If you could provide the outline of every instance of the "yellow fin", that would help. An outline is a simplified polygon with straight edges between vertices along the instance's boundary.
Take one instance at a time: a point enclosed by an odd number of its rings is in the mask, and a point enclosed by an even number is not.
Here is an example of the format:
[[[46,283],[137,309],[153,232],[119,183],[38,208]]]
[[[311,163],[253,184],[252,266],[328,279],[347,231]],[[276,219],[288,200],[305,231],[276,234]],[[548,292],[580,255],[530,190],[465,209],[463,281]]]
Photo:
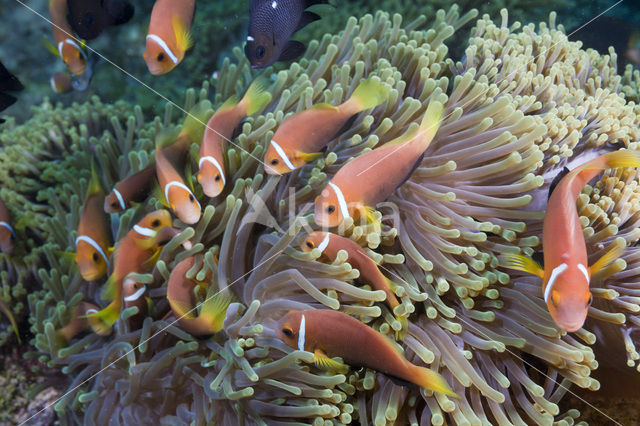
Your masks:
[[[525,272],[535,275],[541,278],[545,277],[544,276],[544,270],[538,263],[531,259],[525,256],[518,254],[507,254],[499,256],[501,266],[511,269],[519,270]]]
[[[408,332],[408,320],[406,316],[396,316],[396,320],[400,322],[402,327],[401,329],[395,332],[395,336],[396,340],[404,340]]]
[[[47,50],[54,55],[58,57],[60,57],[60,54],[58,50],[49,40],[44,37],[42,37],[41,41]]]
[[[231,95],[218,109],[218,111],[222,111],[231,108],[235,106],[239,103],[240,99],[241,98],[237,95]]]
[[[320,369],[337,372],[344,373],[348,372],[349,368],[346,364],[341,363],[330,358],[319,349],[314,351],[314,357],[313,361],[315,366]]]
[[[296,154],[296,156],[306,162],[311,162],[323,156],[323,154],[319,152],[315,152],[317,153],[304,153]]]
[[[167,208],[171,208],[171,207],[163,192],[161,187],[160,187],[159,183],[155,182],[152,189],[152,194],[161,204]]]
[[[184,52],[188,50],[193,44],[192,36],[179,16],[174,14],[171,18],[172,26],[173,29],[177,47],[180,52]]]
[[[444,110],[444,107],[442,103],[437,101],[430,102],[419,127],[420,137],[425,138],[425,151],[435,136],[440,126]]]
[[[107,280],[103,286],[102,288],[101,297],[102,300],[106,300],[110,301],[114,300],[115,296],[115,290],[116,280],[113,274]]]
[[[318,104],[313,105],[308,109],[311,110],[316,110],[316,109],[320,110],[325,109],[329,109],[337,111],[339,111],[339,108],[327,103],[320,103]]]
[[[166,128],[156,134],[155,139],[155,143],[156,149],[161,148],[167,147],[175,142],[178,136],[179,132],[175,125],[170,127]]]
[[[211,331],[215,333],[219,332],[222,328],[224,320],[225,319],[227,310],[233,299],[228,290],[218,292],[211,296],[207,294],[207,297],[203,304],[200,316],[204,316],[211,321]]]
[[[11,311],[9,307],[4,301],[0,300],[0,311],[1,311],[6,315],[9,320],[16,335],[19,343],[21,343],[21,339],[19,334],[18,327],[12,312]]]
[[[621,244],[614,243],[614,246],[592,265],[589,268],[592,275],[596,273],[600,270],[608,265],[613,262],[623,254],[626,247],[625,243]]]
[[[190,109],[184,120],[180,133],[188,135],[190,142],[199,144],[202,140],[206,127],[208,121],[214,112],[211,103],[207,100],[203,100]]]
[[[62,251],[58,250],[54,250],[54,253],[59,257],[66,258],[64,259],[74,260],[75,262],[76,257],[76,253]]]
[[[374,216],[376,209],[372,207],[368,206],[360,206],[359,209],[361,216],[365,218],[367,224],[379,224],[379,222]]]
[[[450,396],[457,398],[460,398],[451,388],[442,375],[431,369],[423,367],[415,366],[414,373],[414,383],[415,383],[424,388]]]
[[[350,98],[356,101],[361,110],[364,110],[376,107],[384,102],[388,99],[390,92],[390,88],[377,79],[369,78],[360,83],[356,88]]]
[[[175,315],[179,317],[178,319],[182,318],[191,319],[195,318],[195,314],[198,311],[192,308],[195,308],[187,302],[181,301],[175,301],[167,298],[173,311]]]
[[[103,193],[103,191],[98,175],[95,163],[95,160],[92,159],[91,164],[91,178],[89,186],[87,192],[86,196],[94,195]]]
[[[247,105],[247,110],[246,115],[252,115],[261,111],[272,101],[272,94],[267,89],[270,82],[265,78],[257,78],[252,83],[247,90],[243,98]]]
[[[114,299],[107,307],[96,313],[91,314],[84,316],[86,317],[93,331],[97,334],[102,335],[106,335],[110,334],[112,325],[116,322],[120,315],[121,302]]]

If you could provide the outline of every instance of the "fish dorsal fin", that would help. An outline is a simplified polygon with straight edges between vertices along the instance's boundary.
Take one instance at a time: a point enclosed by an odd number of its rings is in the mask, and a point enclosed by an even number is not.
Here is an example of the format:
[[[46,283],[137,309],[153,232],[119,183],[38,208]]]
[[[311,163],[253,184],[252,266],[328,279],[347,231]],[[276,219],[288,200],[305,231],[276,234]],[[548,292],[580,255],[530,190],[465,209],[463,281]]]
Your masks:
[[[223,111],[234,107],[239,103],[240,99],[241,98],[237,95],[231,95],[218,109],[218,111]]]
[[[549,187],[548,195],[548,199],[550,198],[552,193],[558,184],[562,179],[564,177],[571,171],[565,166],[554,178],[550,184]]]
[[[171,208],[168,201],[165,196],[160,185],[157,181],[155,181],[152,188],[152,195],[164,206],[168,208]]]
[[[60,54],[57,48],[47,39],[43,37],[42,37],[41,41],[47,50],[54,55],[58,57],[60,56]]]
[[[91,165],[91,178],[89,186],[87,192],[87,196],[99,194],[104,193],[98,176],[96,165],[94,160],[92,160]]]
[[[589,269],[592,275],[596,273],[600,270],[608,265],[613,262],[623,254],[626,247],[626,245],[623,240],[621,243],[614,242],[614,246],[609,250],[599,259],[595,263],[589,267]]]
[[[182,52],[186,51],[193,45],[193,41],[192,37],[190,33],[186,28],[184,23],[179,16],[175,14],[171,16],[171,20],[177,47]]]
[[[313,12],[307,11],[305,11],[302,15],[298,24],[298,25],[294,31],[295,32],[296,32],[313,22],[321,19],[321,16]]]
[[[102,288],[101,297],[102,300],[106,300],[110,301],[114,300],[115,296],[115,292],[116,280],[114,275],[111,275],[107,280],[105,283]]]
[[[199,143],[202,141],[207,122],[214,113],[211,103],[207,100],[203,100],[190,109],[184,120],[180,133],[188,135],[189,139],[191,143]]]
[[[308,109],[311,110],[330,110],[339,111],[339,108],[328,103],[319,103],[313,105]]]
[[[290,61],[296,59],[304,53],[306,49],[304,44],[298,41],[294,40],[289,40],[285,46],[284,46],[278,59],[278,61]]]
[[[17,323],[10,308],[9,307],[4,301],[0,300],[0,311],[2,311],[9,320],[16,335],[19,343],[21,343],[21,338],[19,332]]]
[[[404,133],[400,136],[386,143],[385,146],[389,146],[400,145],[408,142],[414,139],[417,135],[420,127],[416,123],[412,123]]]
[[[178,137],[179,131],[174,125],[170,127],[166,128],[161,131],[156,135],[155,139],[156,149],[160,148],[164,148],[174,143]]]
[[[247,108],[246,115],[252,115],[261,111],[272,101],[272,95],[268,90],[269,80],[263,77],[259,77],[254,80],[249,87],[242,100],[246,102]]]

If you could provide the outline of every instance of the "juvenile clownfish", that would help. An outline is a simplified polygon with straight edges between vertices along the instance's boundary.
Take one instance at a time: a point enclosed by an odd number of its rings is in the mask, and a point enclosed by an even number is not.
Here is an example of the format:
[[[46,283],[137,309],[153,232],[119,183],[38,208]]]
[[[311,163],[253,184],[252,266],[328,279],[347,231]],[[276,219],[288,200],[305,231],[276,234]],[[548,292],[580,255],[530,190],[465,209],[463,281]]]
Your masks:
[[[264,155],[265,171],[269,174],[286,174],[321,156],[320,150],[326,146],[338,133],[345,125],[350,118],[361,111],[376,107],[387,100],[390,92],[387,86],[372,77],[361,82],[356,88],[350,98],[338,106],[334,106],[324,103],[315,105],[308,109],[288,117],[277,129]]]
[[[148,33],[146,37],[146,46],[143,56],[151,75],[160,75],[169,72],[183,60],[185,53],[192,45],[192,40],[190,32],[195,10],[195,0],[156,0],[152,10]]]
[[[136,306],[138,309],[138,313],[128,318],[131,330],[136,330],[141,328],[144,320],[146,317],[149,310],[150,299],[145,296],[147,292],[147,287],[144,283],[140,283],[130,278],[126,278],[123,283],[123,300],[125,309]]]
[[[10,216],[9,211],[3,201],[0,198],[0,249],[3,253],[10,254],[13,249],[13,243],[12,239],[16,238],[14,230],[11,224],[11,220]]]
[[[549,311],[556,324],[566,332],[578,331],[583,325],[592,301],[592,295],[589,289],[591,276],[618,258],[624,252],[624,247],[616,246],[589,267],[586,246],[576,206],[576,200],[585,185],[600,173],[608,168],[631,167],[640,167],[640,152],[628,150],[620,150],[602,155],[568,172],[551,191],[543,223],[543,241],[544,269],[531,259],[519,254],[508,254],[500,257],[501,263],[506,267],[530,273],[543,279],[543,295]]]
[[[349,239],[333,233],[319,231],[315,231],[308,235],[302,244],[302,251],[309,252],[315,248],[319,250],[322,255],[331,262],[334,262],[340,250],[345,250],[348,255],[347,262],[353,267],[359,270],[361,278],[366,282],[370,284],[373,289],[378,290],[383,290],[386,294],[386,302],[392,311],[399,303],[394,291],[397,285],[382,274],[377,265],[356,242]],[[406,335],[408,324],[406,317],[397,317],[398,321],[402,324],[402,329],[396,332],[396,338],[401,339]]]
[[[319,310],[291,311],[280,320],[277,333],[280,339],[294,349],[314,353],[314,364],[320,368],[344,372],[345,366],[330,358],[341,357],[348,365],[374,369],[396,380],[413,383],[420,387],[454,397],[458,397],[443,377],[434,370],[412,364],[404,357],[391,341],[377,331],[348,315],[338,311],[323,309]]]
[[[50,79],[50,85],[53,91],[57,93],[70,93],[73,89],[72,84],[71,77],[68,73],[64,72],[56,72]]]
[[[266,91],[266,81],[262,79],[256,79],[249,87],[243,98],[239,102],[237,97],[232,97],[224,103],[208,121],[200,149],[198,181],[201,185],[205,194],[209,197],[215,197],[221,193],[226,182],[225,169],[225,149],[226,141],[232,138],[234,131],[243,118],[261,111],[271,100],[271,94]]]
[[[295,59],[304,53],[305,47],[303,43],[293,40],[289,40],[293,34],[310,23],[320,19],[320,16],[315,13],[304,10],[315,4],[326,4],[329,0],[250,0],[249,32],[245,49],[245,53],[253,68],[264,68],[278,61],[289,61]]]
[[[141,170],[127,177],[115,186],[105,199],[104,206],[104,211],[108,213],[114,213],[124,211],[130,207],[132,202],[142,202],[149,196],[156,173],[155,164],[148,166]]]
[[[215,334],[221,330],[231,299],[227,292],[219,292],[212,296],[207,296],[200,309],[200,313],[196,317],[197,311],[197,302],[194,294],[194,290],[198,284],[192,279],[187,279],[186,274],[194,265],[194,257],[188,257],[177,264],[171,273],[167,289],[167,298],[173,312],[182,328],[193,335],[200,336]]]
[[[72,317],[68,324],[56,331],[56,336],[60,346],[64,347],[68,345],[71,340],[77,335],[89,327],[96,333],[103,336],[111,334],[111,329],[105,329],[101,328],[97,318],[87,317],[98,312],[98,307],[88,302],[82,302],[77,305],[72,314]]]
[[[364,210],[367,221],[372,221],[373,206],[383,201],[408,179],[418,165],[439,128],[444,108],[439,101],[431,101],[419,128],[410,130],[402,136],[375,149],[359,156],[342,166],[315,200],[315,222],[322,227],[334,227],[340,225],[344,219]]]
[[[92,178],[85,199],[81,213],[75,242],[76,246],[76,252],[75,259],[83,279],[87,281],[94,281],[105,275],[109,266],[109,257],[110,235],[108,219],[102,208],[104,201],[104,193],[100,184],[95,167],[92,165]]]
[[[169,212],[165,210],[157,210],[146,215],[118,242],[114,251],[114,268],[113,272],[105,284],[103,291],[103,298],[113,300],[107,307],[96,313],[89,314],[87,318],[95,318],[99,320],[95,326],[99,333],[106,333],[119,317],[123,301],[123,285],[127,275],[132,272],[143,273],[149,271],[154,265],[161,248],[174,236],[180,231],[171,227],[171,217]]]
[[[78,75],[84,74],[87,60],[87,55],[84,49],[84,42],[79,42],[74,39],[73,35],[74,33],[71,27],[67,22],[68,10],[67,0],[49,0],[49,9],[51,17],[53,35],[55,46],[47,46],[53,53],[62,58],[69,71],[73,74]]]

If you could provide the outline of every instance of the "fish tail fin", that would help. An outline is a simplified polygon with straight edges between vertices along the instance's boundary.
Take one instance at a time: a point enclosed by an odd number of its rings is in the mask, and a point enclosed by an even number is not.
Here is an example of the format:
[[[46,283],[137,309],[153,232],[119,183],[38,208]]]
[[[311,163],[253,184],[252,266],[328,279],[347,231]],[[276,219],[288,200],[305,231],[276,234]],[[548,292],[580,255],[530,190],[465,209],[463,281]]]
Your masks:
[[[611,263],[618,259],[625,252],[626,244],[623,239],[618,239],[613,243],[613,247],[610,249],[600,258],[592,265],[589,267],[591,274],[594,274]]]
[[[179,133],[177,128],[174,126],[170,126],[157,133],[155,137],[155,143],[156,149],[164,148],[174,143],[177,139]]]
[[[199,143],[202,141],[205,129],[208,121],[214,112],[211,103],[207,100],[203,100],[190,109],[183,123],[180,133],[185,134],[188,136],[191,143]]]
[[[174,14],[171,18],[172,26],[173,29],[177,47],[180,52],[186,52],[189,48],[193,46],[193,39],[190,33],[185,24],[179,16]]]
[[[460,397],[453,390],[444,378],[444,377],[435,371],[428,368],[416,366],[410,363],[414,367],[412,372],[414,378],[413,382],[423,388],[457,398]]]
[[[376,107],[386,101],[390,94],[390,88],[386,85],[377,79],[369,78],[362,81],[356,88],[350,98],[347,102],[354,102],[358,107],[357,112]]]
[[[431,101],[428,106],[422,120],[418,131],[422,134],[423,139],[425,143],[425,151],[435,136],[441,124],[444,111],[444,107],[442,103],[438,101]]]
[[[585,184],[599,173],[600,171],[613,168],[640,167],[640,152],[638,151],[626,149],[622,149],[612,152],[606,153],[571,171],[570,174],[579,179]]]
[[[261,111],[271,102],[272,96],[268,89],[269,81],[265,78],[257,78],[252,82],[244,96],[242,101],[246,103],[247,112],[246,113],[247,116],[252,115]]]
[[[114,300],[105,308],[97,312],[85,316],[88,320],[90,326],[95,333],[101,335],[109,335],[112,327],[120,316],[121,306],[121,300]]]
[[[14,316],[9,307],[4,301],[0,300],[0,311],[1,311],[6,315],[9,320],[18,340],[19,344],[21,341],[20,335],[18,329],[17,323]]]
[[[517,270],[529,273],[537,276],[543,279],[544,275],[544,270],[538,263],[531,259],[527,257],[520,254],[505,254],[499,256],[500,265],[506,268]]]
[[[217,293],[212,296],[208,296],[203,304],[200,316],[204,316],[211,320],[211,330],[213,333],[217,333],[222,329],[227,310],[233,299],[228,289]]]

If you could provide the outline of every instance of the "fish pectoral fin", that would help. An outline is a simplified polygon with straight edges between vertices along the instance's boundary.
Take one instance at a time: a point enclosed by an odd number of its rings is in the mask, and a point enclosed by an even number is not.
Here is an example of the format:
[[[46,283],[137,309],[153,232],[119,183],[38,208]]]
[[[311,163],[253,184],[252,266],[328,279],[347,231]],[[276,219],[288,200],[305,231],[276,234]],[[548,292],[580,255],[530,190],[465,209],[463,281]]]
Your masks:
[[[408,320],[406,316],[396,316],[396,320],[401,323],[401,329],[396,331],[395,332],[395,337],[397,341],[403,341],[406,336],[408,332]]]
[[[61,257],[70,260],[75,260],[77,256],[76,253],[62,251],[58,250],[54,250],[54,253],[59,257]]]
[[[101,299],[111,301],[115,299],[116,289],[116,281],[112,274],[107,280],[103,286],[101,294]]]
[[[295,59],[302,55],[306,49],[304,44],[298,41],[294,40],[289,40],[282,50],[280,55],[277,61],[290,61]]]
[[[626,245],[623,241],[621,245],[618,241],[614,242],[614,246],[592,265],[589,268],[591,275],[596,273],[613,262],[623,254],[626,247]]]
[[[537,276],[543,279],[544,275],[544,271],[537,262],[523,255],[519,254],[506,254],[499,256],[500,265],[506,268],[523,271]]]
[[[8,305],[4,302],[5,301],[0,300],[0,311],[1,311],[6,315],[9,320],[16,335],[19,343],[21,343],[21,340],[17,324],[12,312]]]
[[[110,257],[113,253],[115,249],[115,246],[111,246],[107,248],[107,255]]]
[[[171,18],[172,26],[177,46],[179,51],[184,52],[193,46],[193,39],[190,33],[187,29],[184,23],[179,16],[174,14]]]
[[[192,307],[188,302],[184,301],[170,300],[172,299],[167,298],[172,310],[178,319],[184,318],[187,319],[191,319],[196,318],[197,310]]]
[[[152,191],[152,194],[161,204],[167,208],[171,208],[168,201],[164,195],[163,191],[158,183],[154,183]]]
[[[316,349],[314,352],[314,364],[317,368],[328,371],[343,372],[348,372],[349,368],[347,365],[334,360],[335,359],[329,358],[321,349]]]
[[[375,224],[380,225],[380,221],[375,217],[375,213],[377,212],[375,208],[368,206],[359,206],[358,208],[360,216],[365,218],[367,224]]]
[[[308,163],[317,160],[317,159],[322,157],[324,155],[320,152],[315,152],[317,153],[302,153],[295,155],[299,158]]]

